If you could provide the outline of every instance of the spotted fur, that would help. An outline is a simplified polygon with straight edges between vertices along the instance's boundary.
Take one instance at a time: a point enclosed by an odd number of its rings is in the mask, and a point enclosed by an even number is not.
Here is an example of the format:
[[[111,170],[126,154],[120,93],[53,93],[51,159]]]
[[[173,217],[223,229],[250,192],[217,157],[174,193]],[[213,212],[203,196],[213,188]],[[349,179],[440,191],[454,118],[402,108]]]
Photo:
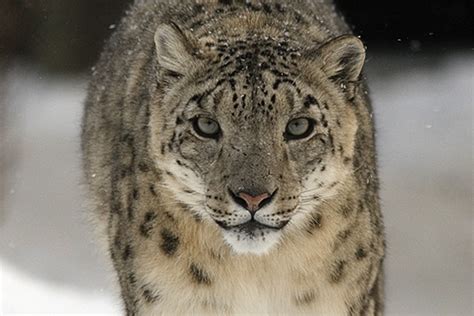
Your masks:
[[[82,138],[85,176],[94,202],[94,215],[105,237],[121,288],[126,315],[175,315],[182,314],[229,315],[254,313],[261,315],[381,315],[383,311],[383,274],[384,238],[378,196],[372,113],[362,73],[365,51],[359,39],[354,37],[330,1],[232,0],[188,0],[180,1],[136,0],[109,41],[92,75],[85,107]],[[232,193],[242,191],[255,195],[265,192],[272,193],[267,203],[252,215]],[[300,116],[315,121],[314,130],[303,139],[292,139],[286,131],[287,122]],[[195,131],[196,117],[206,117],[217,121],[221,131],[212,138],[206,138]]]

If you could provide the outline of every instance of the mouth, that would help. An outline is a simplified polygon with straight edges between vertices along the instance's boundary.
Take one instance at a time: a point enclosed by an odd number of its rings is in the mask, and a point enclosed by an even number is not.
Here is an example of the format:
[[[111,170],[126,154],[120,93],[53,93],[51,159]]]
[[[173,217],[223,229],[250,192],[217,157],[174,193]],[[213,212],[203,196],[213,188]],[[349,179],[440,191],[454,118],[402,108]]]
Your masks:
[[[226,242],[236,254],[246,254],[261,255],[267,253],[278,244],[282,235],[282,229],[288,222],[281,222],[278,227],[271,226],[263,224],[253,219],[241,224],[231,226],[224,224],[226,223],[216,221],[218,225],[222,227],[223,237]]]
[[[224,222],[220,221],[215,221],[220,227],[226,230],[232,230],[237,231],[241,233],[245,233],[249,235],[254,235],[256,231],[258,231],[264,229],[268,230],[277,231],[281,230],[290,221],[284,221],[280,222],[278,226],[271,226],[263,224],[259,222],[252,218],[252,219],[244,223],[232,226],[228,225]]]

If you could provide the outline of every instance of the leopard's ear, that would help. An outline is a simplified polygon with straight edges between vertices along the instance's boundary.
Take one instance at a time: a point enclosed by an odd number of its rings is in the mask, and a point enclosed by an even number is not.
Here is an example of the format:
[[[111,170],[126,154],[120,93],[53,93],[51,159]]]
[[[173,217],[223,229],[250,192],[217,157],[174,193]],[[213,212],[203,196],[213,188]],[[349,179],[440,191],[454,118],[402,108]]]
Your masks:
[[[193,44],[192,40],[187,38],[185,34],[181,31],[177,25],[173,24],[163,24],[157,27],[155,34],[154,39],[158,63],[161,69],[168,74],[175,76],[183,76],[189,71],[190,67],[195,60],[195,56],[193,56]]]
[[[356,37],[352,35],[342,35],[322,45],[319,49],[319,55],[323,64],[322,69],[332,81],[354,81],[358,79],[363,67],[365,59],[365,49],[363,43]]]

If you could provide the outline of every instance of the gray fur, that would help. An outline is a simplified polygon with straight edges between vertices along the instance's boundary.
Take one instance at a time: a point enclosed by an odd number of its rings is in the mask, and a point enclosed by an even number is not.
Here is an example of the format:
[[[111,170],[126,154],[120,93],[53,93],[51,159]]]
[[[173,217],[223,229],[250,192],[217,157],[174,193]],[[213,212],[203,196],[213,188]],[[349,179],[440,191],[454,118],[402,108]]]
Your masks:
[[[296,281],[289,286],[288,304],[302,313],[319,310],[318,290],[323,278],[328,290],[336,289],[344,294],[345,313],[351,315],[381,315],[383,311],[383,277],[384,235],[379,203],[372,112],[361,70],[365,55],[363,45],[351,32],[330,1],[175,1],[141,0],[132,5],[105,48],[91,78],[83,119],[82,146],[85,175],[95,207],[94,213],[108,240],[111,257],[119,279],[127,315],[189,311],[179,304],[176,289],[188,285],[194,294],[187,305],[186,295],[182,292],[182,306],[197,304],[210,313],[232,314],[239,309],[231,286],[223,286],[227,279],[242,280],[240,267],[247,265],[271,273],[262,262],[282,262],[289,259],[283,256],[301,246],[303,254],[294,255],[295,265],[278,277],[294,281],[301,275],[309,275],[302,286]],[[232,228],[248,219],[248,214],[235,205],[228,193],[243,190],[250,193],[277,192],[270,212],[257,220],[280,230],[258,229],[251,234]],[[284,137],[285,124],[297,113],[316,119],[316,131],[309,139],[293,141]],[[202,139],[192,131],[192,117],[204,114],[218,120],[223,133],[219,140]],[[235,254],[231,238],[248,239],[250,246],[256,240],[264,246],[274,235],[275,243],[259,255]],[[320,247],[305,255],[311,242]],[[302,268],[299,255],[310,263]]]

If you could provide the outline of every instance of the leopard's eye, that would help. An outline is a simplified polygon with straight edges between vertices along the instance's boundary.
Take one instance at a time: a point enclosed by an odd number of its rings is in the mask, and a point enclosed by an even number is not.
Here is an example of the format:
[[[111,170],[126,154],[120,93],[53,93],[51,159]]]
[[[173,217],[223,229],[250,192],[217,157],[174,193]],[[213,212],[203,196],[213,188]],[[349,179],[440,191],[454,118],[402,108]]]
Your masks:
[[[220,133],[220,129],[219,125],[216,121],[209,118],[203,117],[197,117],[193,119],[193,127],[195,131],[199,136],[207,138],[211,138],[216,139],[219,137]]]
[[[307,137],[308,136],[313,132],[315,124],[315,121],[311,119],[307,118],[298,118],[291,120],[287,125],[285,133],[285,138],[288,140],[302,139]]]

